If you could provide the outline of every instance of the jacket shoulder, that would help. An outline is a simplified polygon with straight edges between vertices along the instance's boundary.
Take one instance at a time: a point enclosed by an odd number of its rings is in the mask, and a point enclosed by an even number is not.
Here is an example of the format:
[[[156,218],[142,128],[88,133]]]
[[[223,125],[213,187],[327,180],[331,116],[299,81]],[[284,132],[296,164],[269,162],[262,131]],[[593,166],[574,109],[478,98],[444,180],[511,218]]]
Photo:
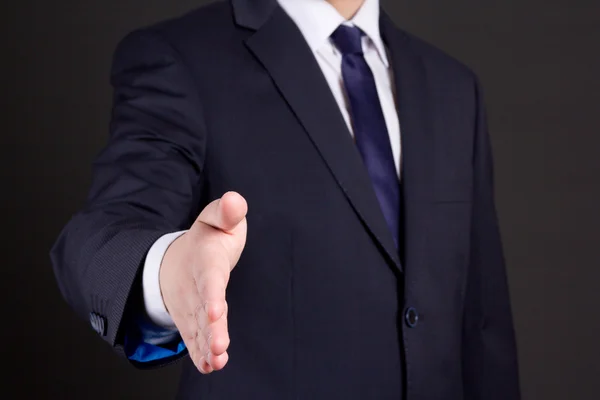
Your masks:
[[[432,76],[445,80],[451,80],[455,82],[467,83],[471,85],[477,80],[477,76],[473,70],[462,62],[435,46],[412,34],[402,31],[412,51],[422,59],[425,66]]]
[[[184,49],[190,46],[197,46],[206,41],[219,42],[218,38],[224,38],[229,37],[234,30],[234,23],[230,2],[221,0],[192,10],[182,15],[136,29],[128,34],[122,41],[126,41],[132,37],[160,37],[176,49]]]

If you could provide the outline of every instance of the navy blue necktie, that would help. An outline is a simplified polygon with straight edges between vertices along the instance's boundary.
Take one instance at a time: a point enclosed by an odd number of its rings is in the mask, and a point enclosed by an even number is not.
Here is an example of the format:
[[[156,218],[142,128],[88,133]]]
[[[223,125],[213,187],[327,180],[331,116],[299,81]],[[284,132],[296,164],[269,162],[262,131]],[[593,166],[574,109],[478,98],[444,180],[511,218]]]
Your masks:
[[[359,28],[342,25],[331,36],[333,42],[342,54],[342,73],[344,84],[350,104],[351,114],[354,131],[355,141],[371,180],[382,211],[395,242],[397,249],[399,244],[400,224],[400,187],[395,165],[386,123],[379,99],[373,74],[364,57],[362,46],[362,39],[363,33]]]

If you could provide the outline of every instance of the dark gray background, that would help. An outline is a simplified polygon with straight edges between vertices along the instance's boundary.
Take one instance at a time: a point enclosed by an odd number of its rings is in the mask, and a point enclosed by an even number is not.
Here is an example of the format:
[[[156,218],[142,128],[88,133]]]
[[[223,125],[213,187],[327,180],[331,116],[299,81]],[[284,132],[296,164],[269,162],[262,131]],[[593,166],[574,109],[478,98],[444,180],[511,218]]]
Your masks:
[[[599,233],[600,125],[600,9],[598,1],[518,0],[491,1],[471,0],[391,0],[383,3],[400,26],[426,39],[466,63],[478,73],[485,88],[496,161],[498,207],[506,253],[518,341],[524,399],[588,399],[600,397],[600,333],[598,288],[600,281]],[[178,378],[178,367],[140,373],[114,354],[84,322],[77,320],[58,294],[47,252],[62,226],[83,202],[89,181],[91,161],[106,140],[111,94],[108,77],[111,55],[118,40],[130,30],[184,12],[205,2],[190,0],[15,0],[2,2],[1,113],[3,121],[1,146],[3,231],[0,278],[1,363],[10,371],[1,375],[0,398],[12,389],[21,399],[38,393],[38,398],[90,399],[123,398],[172,398]]]

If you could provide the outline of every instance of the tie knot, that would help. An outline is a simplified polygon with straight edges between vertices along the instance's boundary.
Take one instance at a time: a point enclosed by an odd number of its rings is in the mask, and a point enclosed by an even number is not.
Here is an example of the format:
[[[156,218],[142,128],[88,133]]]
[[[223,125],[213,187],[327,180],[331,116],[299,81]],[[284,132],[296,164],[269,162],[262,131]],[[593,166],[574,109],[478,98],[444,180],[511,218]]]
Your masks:
[[[356,54],[363,55],[362,44],[362,40],[363,32],[358,27],[352,26],[340,25],[331,36],[331,38],[338,49],[343,55]]]

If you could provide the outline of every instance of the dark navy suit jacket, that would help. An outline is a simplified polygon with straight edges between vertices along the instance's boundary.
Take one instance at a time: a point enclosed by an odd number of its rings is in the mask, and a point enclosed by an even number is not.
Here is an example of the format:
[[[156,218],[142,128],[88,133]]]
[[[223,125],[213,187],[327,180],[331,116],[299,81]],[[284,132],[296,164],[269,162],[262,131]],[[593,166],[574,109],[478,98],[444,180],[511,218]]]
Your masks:
[[[115,95],[110,141],[95,163],[93,182],[87,204],[66,226],[53,249],[52,257],[60,289],[69,303],[115,350],[126,354],[127,333],[140,309],[140,273],[147,250],[162,234],[188,228],[204,205],[232,189],[242,194],[249,203],[247,244],[227,290],[231,342],[229,363],[224,370],[204,377],[185,358],[179,396],[188,399],[390,399],[507,400],[519,398],[516,352],[503,255],[495,211],[490,148],[480,87],[474,74],[463,65],[424,42],[396,28],[384,12],[381,21],[382,35],[390,51],[394,72],[402,141],[403,243],[398,253],[383,217],[366,170],[318,64],[296,26],[274,0],[233,0],[213,4],[179,18],[134,32],[123,40],[116,52],[112,74]]]

